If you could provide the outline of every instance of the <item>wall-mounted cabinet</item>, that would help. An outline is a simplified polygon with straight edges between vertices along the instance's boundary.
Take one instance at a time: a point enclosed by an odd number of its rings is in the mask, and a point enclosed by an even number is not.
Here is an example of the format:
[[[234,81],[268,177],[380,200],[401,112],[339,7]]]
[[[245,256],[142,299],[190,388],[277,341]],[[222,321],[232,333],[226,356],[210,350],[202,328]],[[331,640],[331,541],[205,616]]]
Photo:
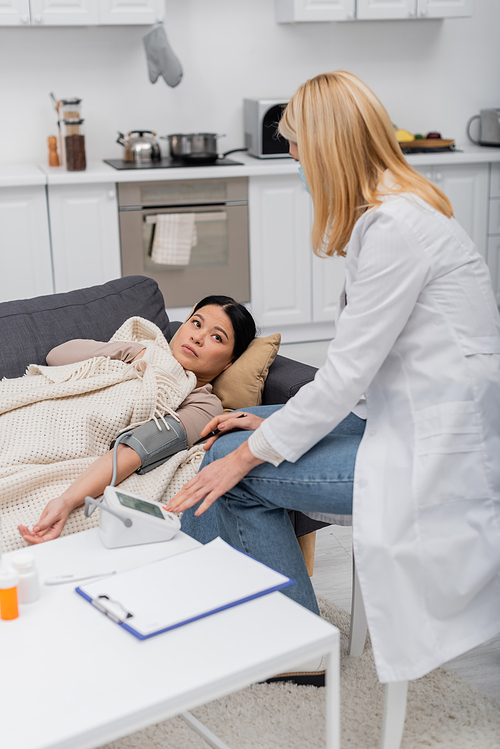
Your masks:
[[[163,18],[164,6],[163,0],[3,0],[0,4],[0,25],[27,26],[52,26],[152,24]]]
[[[468,16],[473,15],[473,0],[275,0],[275,15],[278,23],[313,22],[363,20],[423,19]]]

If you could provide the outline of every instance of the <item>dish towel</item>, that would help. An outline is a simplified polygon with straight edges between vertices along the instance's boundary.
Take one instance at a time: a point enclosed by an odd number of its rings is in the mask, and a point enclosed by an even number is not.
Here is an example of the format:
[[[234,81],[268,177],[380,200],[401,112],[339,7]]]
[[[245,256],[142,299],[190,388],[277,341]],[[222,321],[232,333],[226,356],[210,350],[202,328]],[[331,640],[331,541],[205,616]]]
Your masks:
[[[194,213],[183,213],[179,214],[161,214],[154,216],[147,216],[147,222],[156,224],[154,238],[151,253],[151,258],[154,263],[165,265],[175,265],[184,266],[190,263],[191,250],[197,243],[197,236]]]

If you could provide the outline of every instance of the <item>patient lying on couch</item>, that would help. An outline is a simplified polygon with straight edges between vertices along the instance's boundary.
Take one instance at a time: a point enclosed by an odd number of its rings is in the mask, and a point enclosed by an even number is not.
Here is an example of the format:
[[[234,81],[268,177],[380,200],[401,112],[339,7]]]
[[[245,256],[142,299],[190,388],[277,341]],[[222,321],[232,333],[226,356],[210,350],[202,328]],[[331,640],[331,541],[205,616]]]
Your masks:
[[[128,430],[123,442],[118,445],[116,482],[120,483],[135,472],[143,474],[161,465],[178,451],[191,448],[208,422],[223,411],[221,401],[212,391],[211,382],[231,365],[246,349],[255,336],[255,322],[244,306],[225,296],[209,296],[199,302],[188,319],[179,329],[171,343],[172,354],[185,370],[196,376],[196,385],[175,410],[161,417]],[[99,497],[112,479],[112,451],[109,450],[91,463],[59,496],[48,501],[32,531],[24,525],[18,525],[19,532],[26,542],[34,544],[54,539],[60,535],[72,511],[84,503],[86,496]],[[131,364],[138,362],[147,354],[147,347],[136,341],[114,341],[107,343],[89,340],[76,340],[65,343],[53,349],[47,356],[47,365],[61,367],[97,357],[103,357]],[[203,456],[198,454],[196,471]]]

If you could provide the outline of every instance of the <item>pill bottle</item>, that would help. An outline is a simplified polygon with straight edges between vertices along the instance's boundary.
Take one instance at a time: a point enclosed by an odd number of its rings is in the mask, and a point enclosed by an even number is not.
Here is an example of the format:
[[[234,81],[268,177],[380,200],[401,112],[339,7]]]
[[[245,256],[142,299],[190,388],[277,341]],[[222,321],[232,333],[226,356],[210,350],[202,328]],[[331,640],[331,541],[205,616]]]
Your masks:
[[[18,575],[19,579],[18,586],[18,602],[21,604],[27,604],[32,603],[40,598],[40,588],[38,574],[35,565],[35,560],[32,554],[23,552],[13,556],[10,561]]]
[[[17,618],[19,614],[18,607],[18,598],[17,593],[18,575],[14,570],[4,567],[0,567],[0,618],[4,620],[11,620]]]

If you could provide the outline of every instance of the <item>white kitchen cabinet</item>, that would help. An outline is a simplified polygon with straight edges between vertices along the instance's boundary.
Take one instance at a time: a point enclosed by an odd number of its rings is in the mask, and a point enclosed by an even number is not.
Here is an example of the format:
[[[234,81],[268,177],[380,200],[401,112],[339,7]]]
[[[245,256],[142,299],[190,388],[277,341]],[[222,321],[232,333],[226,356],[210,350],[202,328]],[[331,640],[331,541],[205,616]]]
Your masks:
[[[314,21],[376,20],[442,18],[450,17],[473,16],[473,0],[275,0],[275,15],[277,23],[288,23]]]
[[[249,181],[249,225],[251,256],[251,290],[252,310],[260,325],[268,327],[301,323],[311,320],[311,289],[310,236],[311,202],[298,175],[263,177],[252,177]]]
[[[298,175],[251,177],[249,181],[249,216],[251,259],[251,289],[252,311],[260,325],[266,328],[278,328],[284,325],[297,325],[306,323],[333,322],[343,280],[344,258],[324,259],[316,257],[311,250],[312,202]]]
[[[332,21],[353,20],[355,17],[355,0],[275,0],[275,12],[277,23],[284,23],[316,21]]]
[[[32,25],[93,25],[98,23],[98,8],[96,3],[92,0],[30,0],[31,22]]]
[[[29,0],[3,0],[0,4],[0,25],[29,25],[30,21],[30,7]]]
[[[469,17],[473,15],[473,6],[474,0],[418,0],[417,5],[417,16],[424,18]]]
[[[99,0],[99,23],[112,25],[129,24],[153,24],[164,17],[164,0]]]
[[[53,293],[54,289],[53,283],[49,227],[47,211],[46,185],[32,185],[34,186],[0,187],[0,254],[1,262],[0,285],[0,301],[28,298]]]
[[[484,164],[449,165],[419,168],[416,169],[444,192],[452,203],[456,219],[473,240],[479,252],[486,258],[487,254],[487,242],[489,178],[489,164]]]
[[[64,26],[83,25],[99,25],[152,24],[164,17],[164,0],[0,0],[0,25]]]
[[[472,16],[473,10],[473,0],[357,0],[356,18],[360,20],[435,18],[466,16]]]
[[[49,185],[48,189],[55,291],[64,292],[79,288],[100,284],[121,276],[121,270],[116,185],[112,183]]]
[[[490,270],[492,283],[498,306],[500,307],[500,163],[491,163],[490,180],[490,189],[489,212],[488,235],[487,262]]]

